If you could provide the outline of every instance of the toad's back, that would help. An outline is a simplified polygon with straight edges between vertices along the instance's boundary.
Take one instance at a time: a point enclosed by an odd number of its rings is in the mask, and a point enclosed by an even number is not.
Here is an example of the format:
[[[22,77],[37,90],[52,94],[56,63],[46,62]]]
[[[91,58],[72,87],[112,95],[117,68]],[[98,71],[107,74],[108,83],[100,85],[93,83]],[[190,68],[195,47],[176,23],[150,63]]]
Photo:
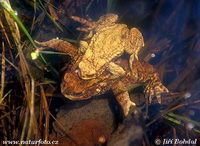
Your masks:
[[[83,57],[83,63],[85,59],[86,60],[91,63],[91,64],[96,71],[100,70],[103,66],[111,61],[115,58],[118,57],[124,52],[125,48],[126,38],[128,38],[128,34],[129,32],[127,26],[124,24],[116,24],[114,25],[109,27],[103,28],[96,33],[92,38],[90,43],[89,44],[88,48]]]

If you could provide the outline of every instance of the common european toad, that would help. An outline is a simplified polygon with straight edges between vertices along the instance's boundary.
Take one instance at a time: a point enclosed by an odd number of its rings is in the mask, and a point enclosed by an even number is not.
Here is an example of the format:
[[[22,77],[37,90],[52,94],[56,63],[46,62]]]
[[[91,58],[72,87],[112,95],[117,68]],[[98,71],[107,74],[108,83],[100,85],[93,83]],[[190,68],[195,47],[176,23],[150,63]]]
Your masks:
[[[113,62],[125,53],[127,53],[130,55],[129,64],[131,69],[132,63],[134,59],[138,59],[138,53],[144,45],[143,37],[140,31],[136,28],[131,28],[129,31],[128,25],[124,24],[117,23],[118,15],[114,14],[107,14],[100,17],[96,22],[87,20],[76,16],[71,16],[72,19],[79,22],[85,26],[84,28],[78,28],[78,30],[83,31],[89,33],[85,41],[80,41],[80,46],[79,50],[83,53],[82,58],[78,66],[79,76],[83,79],[92,79],[96,78],[101,75],[104,70],[108,70],[112,73],[114,78],[117,78],[126,74],[124,69],[120,66]]]
[[[137,59],[133,60],[131,69],[129,66],[128,60],[124,58],[120,58],[114,62],[116,64],[122,67],[125,71],[125,75],[117,78],[113,78],[111,72],[107,70],[104,70],[101,75],[95,78],[89,80],[85,80],[79,77],[77,72],[77,68],[82,57],[78,52],[77,48],[69,43],[69,42],[57,39],[53,39],[46,42],[38,43],[44,48],[38,48],[41,50],[48,48],[54,48],[55,50],[64,52],[70,55],[74,59],[75,59],[65,73],[61,85],[61,91],[64,96],[69,99],[74,100],[84,100],[92,97],[99,94],[103,94],[105,91],[112,90],[123,111],[125,116],[127,116],[131,107],[136,105],[130,100],[128,90],[136,84],[140,83],[146,85],[145,93],[148,98],[149,103],[151,103],[153,96],[157,97],[158,102],[161,103],[161,94],[165,92],[169,92],[167,88],[163,85],[159,78],[159,74],[155,70],[152,65],[151,65],[146,62],[137,60]]]

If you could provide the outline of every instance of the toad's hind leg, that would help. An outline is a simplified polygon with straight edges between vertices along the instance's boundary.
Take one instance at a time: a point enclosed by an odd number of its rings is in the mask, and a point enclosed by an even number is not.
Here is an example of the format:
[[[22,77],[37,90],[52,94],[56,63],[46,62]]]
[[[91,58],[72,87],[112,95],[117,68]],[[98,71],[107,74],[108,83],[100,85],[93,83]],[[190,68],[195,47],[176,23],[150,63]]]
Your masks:
[[[113,78],[117,78],[121,76],[124,76],[126,72],[125,71],[122,67],[118,65],[113,62],[110,62],[108,66],[108,71],[113,74]]]
[[[144,39],[142,33],[136,28],[132,28],[130,31],[129,39],[130,39],[129,41],[130,45],[128,48],[127,46],[125,51],[129,54],[130,54],[129,64],[130,66],[131,71],[132,69],[132,64],[135,59],[138,60],[138,56],[140,51],[143,46],[144,48]]]
[[[125,117],[128,116],[128,115],[130,111],[131,107],[136,106],[136,104],[130,100],[129,94],[127,90],[126,92],[120,93],[120,94],[116,96],[116,99],[120,105],[123,111]]]
[[[136,106],[136,104],[135,103],[131,101],[129,94],[126,88],[125,84],[120,81],[118,82],[113,86],[112,85],[112,90],[115,96],[117,101],[122,109],[124,116],[127,117],[130,112],[131,108]]]

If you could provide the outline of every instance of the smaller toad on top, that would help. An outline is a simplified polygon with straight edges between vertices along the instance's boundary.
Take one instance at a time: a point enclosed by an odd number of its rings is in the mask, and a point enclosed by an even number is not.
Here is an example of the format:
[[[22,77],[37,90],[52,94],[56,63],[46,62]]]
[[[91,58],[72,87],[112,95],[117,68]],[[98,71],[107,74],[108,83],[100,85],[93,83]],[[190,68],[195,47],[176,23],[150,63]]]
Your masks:
[[[125,75],[125,70],[120,66],[113,62],[125,53],[130,54],[129,63],[130,68],[132,68],[132,63],[134,59],[138,59],[138,53],[143,46],[144,46],[144,42],[143,37],[141,33],[137,28],[133,28],[129,29],[126,24],[121,24],[117,23],[118,15],[114,14],[107,14],[100,17],[98,21],[94,22],[94,21],[84,19],[76,16],[72,16],[71,18],[76,21],[86,26],[82,28],[78,28],[78,30],[88,33],[88,35],[85,39],[85,41],[80,41],[80,47],[79,49],[83,55],[81,60],[79,64],[79,77],[86,80],[95,78],[101,74],[106,69],[112,73],[114,78],[117,78],[121,76]]]

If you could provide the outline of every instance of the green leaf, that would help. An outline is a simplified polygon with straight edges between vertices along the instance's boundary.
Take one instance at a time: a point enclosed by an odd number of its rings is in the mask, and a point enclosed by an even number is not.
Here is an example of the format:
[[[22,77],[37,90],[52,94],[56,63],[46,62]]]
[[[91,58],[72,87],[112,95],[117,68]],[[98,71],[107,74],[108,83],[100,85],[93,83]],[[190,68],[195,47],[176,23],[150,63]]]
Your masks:
[[[12,9],[10,4],[6,1],[5,0],[1,0],[0,3],[2,7],[6,10],[15,21],[17,23],[19,27],[22,31],[27,37],[33,46],[33,47],[37,48],[37,47],[34,42],[32,38],[23,24],[16,14],[16,12]]]

